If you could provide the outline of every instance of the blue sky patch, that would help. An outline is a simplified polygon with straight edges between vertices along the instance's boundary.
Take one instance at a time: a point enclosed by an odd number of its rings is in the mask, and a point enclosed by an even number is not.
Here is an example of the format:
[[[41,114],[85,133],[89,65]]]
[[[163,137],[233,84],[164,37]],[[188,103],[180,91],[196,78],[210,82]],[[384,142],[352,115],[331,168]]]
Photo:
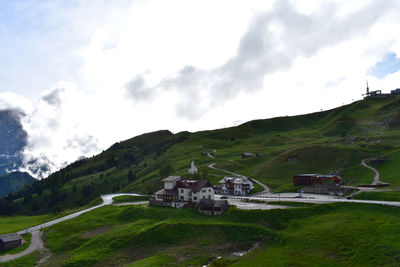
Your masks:
[[[382,60],[378,62],[373,66],[369,69],[368,74],[372,75],[380,79],[381,79],[392,73],[394,73],[400,70],[400,60],[395,53],[391,52],[386,55],[385,56]]]

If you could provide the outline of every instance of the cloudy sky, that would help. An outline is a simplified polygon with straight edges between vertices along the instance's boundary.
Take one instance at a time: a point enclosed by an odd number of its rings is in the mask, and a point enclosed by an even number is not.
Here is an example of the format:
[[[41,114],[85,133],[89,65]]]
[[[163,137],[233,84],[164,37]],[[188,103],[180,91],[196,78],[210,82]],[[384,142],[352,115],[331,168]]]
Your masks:
[[[198,1],[184,0],[120,0],[116,1],[104,0],[30,0],[16,1],[0,0],[0,109],[19,109],[25,112],[22,122],[29,138],[24,154],[26,162],[34,159],[37,164],[48,164],[52,171],[82,156],[90,156],[100,152],[115,142],[154,130],[168,129],[174,132],[185,130],[193,131],[233,126],[249,120],[299,114],[329,109],[361,99],[367,78],[372,90],[379,89],[386,91],[400,87],[400,2],[396,0],[338,0],[332,1],[292,0],[263,1],[205,0]]]

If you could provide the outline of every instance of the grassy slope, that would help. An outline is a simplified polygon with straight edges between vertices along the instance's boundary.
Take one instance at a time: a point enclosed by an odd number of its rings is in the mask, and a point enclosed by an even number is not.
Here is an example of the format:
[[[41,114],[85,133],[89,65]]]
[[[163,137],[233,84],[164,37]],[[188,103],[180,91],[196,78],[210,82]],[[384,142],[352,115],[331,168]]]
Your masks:
[[[243,211],[232,208],[222,216],[216,217],[203,216],[192,209],[147,208],[143,207],[104,207],[69,221],[58,224],[46,230],[47,245],[54,254],[48,263],[51,266],[88,266],[97,265],[106,266],[112,264],[120,265],[129,263],[133,266],[163,266],[168,263],[180,266],[200,266],[219,256],[242,266],[277,266],[288,265],[309,266],[311,261],[314,265],[375,265],[394,264],[400,260],[400,243],[398,239],[400,226],[400,217],[399,208],[369,205],[349,204],[331,204],[284,210],[256,211]],[[231,252],[247,250],[256,242],[260,242],[260,247],[243,258],[234,258]]]
[[[175,175],[186,175],[191,160],[195,161],[200,170],[207,169],[208,164],[216,162],[216,166],[253,177],[267,184],[276,192],[298,190],[292,184],[292,175],[298,173],[323,173],[338,172],[344,179],[344,183],[353,185],[371,183],[374,176],[373,172],[361,166],[360,161],[364,158],[384,155],[388,158],[387,162],[377,167],[382,173],[382,180],[389,182],[393,186],[400,185],[400,164],[396,164],[400,159],[400,98],[373,99],[355,102],[349,105],[327,111],[291,117],[283,117],[249,122],[236,127],[193,133],[182,132],[175,135],[167,131],[160,131],[143,135],[118,143],[99,155],[71,165],[53,176],[58,195],[53,199],[50,185],[41,195],[33,192],[32,199],[24,205],[22,196],[13,203],[20,203],[18,211],[21,214],[36,214],[69,209],[85,205],[101,194],[115,192],[137,192],[151,194],[161,187],[159,170],[162,163],[169,162],[173,165]],[[219,171],[209,169],[204,177],[215,184],[226,174]],[[386,118],[390,119],[392,128],[383,130],[384,136],[379,135],[377,125]],[[259,153],[263,156],[247,159],[240,159],[241,152]],[[217,159],[201,156],[200,152],[216,150]],[[129,169],[136,173],[136,178],[128,180]],[[353,148],[350,147],[349,136],[355,139]],[[83,190],[85,186],[92,190],[85,196]],[[368,141],[365,140],[366,128],[369,128]],[[107,169],[103,166],[114,166]]]

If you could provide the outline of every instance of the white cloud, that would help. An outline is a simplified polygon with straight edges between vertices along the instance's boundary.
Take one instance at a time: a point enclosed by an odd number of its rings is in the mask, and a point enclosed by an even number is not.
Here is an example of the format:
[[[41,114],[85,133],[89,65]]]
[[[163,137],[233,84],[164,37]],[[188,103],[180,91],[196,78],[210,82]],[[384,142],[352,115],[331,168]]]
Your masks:
[[[40,27],[31,29],[29,34],[22,32],[24,42],[19,38],[10,43],[7,55],[23,55],[8,61],[9,68],[3,70],[1,89],[10,87],[13,93],[0,93],[0,107],[21,107],[27,115],[23,124],[29,135],[29,144],[24,153],[26,160],[45,175],[83,156],[90,156],[108,147],[113,143],[145,132],[162,129],[194,131],[232,125],[233,122],[316,111],[331,108],[361,98],[366,79],[370,80],[371,88],[392,89],[400,86],[399,73],[394,73],[380,80],[367,75],[367,71],[386,54],[392,52],[400,55],[399,20],[399,4],[395,1],[362,0],[346,1],[260,1],[214,1],[210,0],[200,1],[174,0],[168,1],[122,1],[117,5],[108,1],[94,1],[82,0],[70,5],[59,2],[44,2],[38,12],[32,4],[34,18],[42,17]],[[30,92],[23,95],[36,95],[27,100],[14,92]],[[22,77],[15,83],[6,83],[9,78]],[[34,108],[29,102],[41,95]],[[53,88],[40,94],[50,84],[56,84]],[[26,85],[24,90],[12,90]],[[40,166],[50,166],[42,171]],[[65,79],[72,82],[57,82]]]

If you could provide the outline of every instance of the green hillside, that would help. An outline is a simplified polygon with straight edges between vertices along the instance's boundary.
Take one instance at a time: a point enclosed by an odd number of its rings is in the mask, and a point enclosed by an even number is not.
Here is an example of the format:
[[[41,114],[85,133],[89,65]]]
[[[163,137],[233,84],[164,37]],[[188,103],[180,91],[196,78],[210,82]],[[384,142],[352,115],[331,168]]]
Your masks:
[[[292,175],[298,173],[339,173],[344,179],[345,184],[353,185],[371,183],[373,178],[373,172],[359,165],[362,159],[372,157],[385,156],[387,161],[375,167],[382,171],[381,180],[390,183],[392,188],[400,185],[400,163],[400,97],[393,97],[384,99],[371,99],[359,101],[331,110],[304,115],[251,121],[235,127],[193,133],[185,132],[174,134],[166,130],[145,134],[115,144],[99,155],[75,162],[45,179],[26,187],[19,192],[0,200],[0,214],[22,213],[27,214],[41,214],[75,208],[97,203],[99,194],[115,192],[137,192],[151,194],[161,186],[160,180],[168,174],[185,175],[192,159],[200,169],[200,175],[214,183],[225,175],[221,172],[207,168],[208,164],[216,162],[218,167],[256,178],[270,186],[274,192],[299,190],[292,185]],[[241,152],[250,152],[261,156],[247,159],[241,159]],[[209,152],[215,150],[215,160],[201,154],[201,152]]]
[[[57,224],[45,230],[46,243],[51,252],[51,256],[43,266],[202,266],[209,263],[214,266],[397,266],[400,260],[400,243],[398,239],[400,226],[400,208],[375,205],[337,203],[337,204],[314,205],[310,207],[263,211],[259,210],[248,211],[231,208],[223,215],[214,217],[199,214],[194,208],[181,209],[133,206],[129,207],[106,206],[80,216],[74,219]],[[39,255],[34,254],[1,266],[33,266]],[[241,258],[233,253],[245,251],[257,247]]]
[[[23,172],[13,172],[6,175],[0,176],[0,197],[1,197],[20,190],[21,189],[26,185],[32,184],[36,180],[31,176],[27,173]]]

